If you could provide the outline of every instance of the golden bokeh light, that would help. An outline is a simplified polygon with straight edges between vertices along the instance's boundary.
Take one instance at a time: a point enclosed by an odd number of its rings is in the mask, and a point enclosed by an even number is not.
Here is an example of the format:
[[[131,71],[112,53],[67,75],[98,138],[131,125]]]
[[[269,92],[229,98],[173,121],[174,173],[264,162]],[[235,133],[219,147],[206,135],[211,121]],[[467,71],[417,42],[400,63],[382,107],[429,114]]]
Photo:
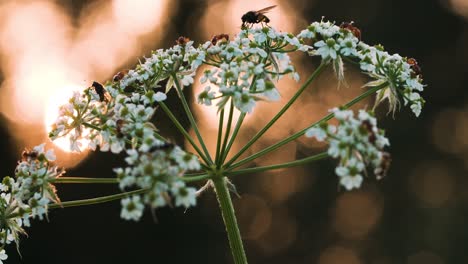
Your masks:
[[[52,126],[56,121],[57,117],[59,116],[59,107],[64,104],[68,102],[72,95],[74,91],[80,91],[84,89],[78,85],[70,84],[61,85],[62,89],[53,94],[48,98],[44,124],[46,131],[50,131]],[[71,152],[70,141],[70,135],[58,138],[52,142],[62,150],[66,152]],[[83,138],[78,141],[80,146],[83,146],[83,148],[89,144],[89,140]],[[90,133],[89,129],[84,128],[82,131],[82,135],[85,136]]]
[[[156,28],[163,27],[168,28],[168,18],[173,11],[174,1],[139,1],[135,3],[127,1],[113,1],[95,2],[85,5],[75,21],[62,5],[52,1],[13,1],[0,4],[0,53],[2,57],[1,66],[5,76],[0,91],[0,112],[8,118],[12,132],[19,146],[18,149],[47,141],[47,128],[56,116],[53,108],[68,101],[63,95],[78,87],[82,90],[90,85],[93,80],[102,80],[112,77],[121,65],[132,59],[132,64],[137,61],[136,57],[140,56],[160,40],[168,30],[155,32]],[[58,144],[63,147],[65,139],[58,139]],[[86,155],[76,155],[82,158]]]
[[[420,203],[422,207],[438,208],[447,204],[453,197],[455,189],[455,181],[454,176],[449,172],[451,171],[447,164],[436,161],[427,161],[416,165],[409,178],[409,187],[412,192]]]
[[[268,198],[271,203],[276,204],[285,202],[292,196],[297,193],[307,190],[316,178],[315,172],[299,167],[295,168],[292,168],[270,171],[258,175],[254,178],[252,178],[252,184],[263,196]]]
[[[272,220],[272,213],[266,202],[261,198],[257,196],[245,194],[239,199],[235,199],[234,204],[237,213],[237,217],[242,235],[244,239],[252,240],[256,240],[266,232],[270,227]]]
[[[432,132],[432,141],[438,149],[444,152],[454,154],[459,154],[468,151],[468,139],[466,136],[468,132],[468,111],[449,108],[441,111],[436,115],[433,121]]]
[[[279,253],[287,249],[293,245],[297,238],[298,227],[296,220],[292,214],[284,207],[280,207],[278,208],[273,208],[272,211],[271,223],[268,231],[263,234],[256,242],[257,246],[262,250],[264,255],[271,255]]]
[[[363,263],[360,259],[357,253],[351,249],[339,246],[332,246],[323,251],[319,258],[318,264],[361,264]]]
[[[333,213],[333,226],[335,231],[343,238],[357,240],[364,239],[377,225],[383,213],[383,198],[376,191],[372,191],[358,190],[360,191],[347,192],[343,193],[337,198]]]

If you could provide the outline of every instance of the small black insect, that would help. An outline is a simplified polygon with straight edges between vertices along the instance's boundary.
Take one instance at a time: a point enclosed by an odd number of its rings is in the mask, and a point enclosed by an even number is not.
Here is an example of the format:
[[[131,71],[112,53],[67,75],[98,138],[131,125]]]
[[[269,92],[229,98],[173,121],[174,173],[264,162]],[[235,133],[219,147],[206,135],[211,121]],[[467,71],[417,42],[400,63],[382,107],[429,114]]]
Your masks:
[[[38,152],[34,151],[24,150],[22,153],[22,159],[23,161],[27,161],[31,159],[33,159],[33,160],[38,158],[39,154]]]
[[[124,71],[120,71],[114,75],[113,80],[115,82],[119,82],[121,80],[126,76],[129,71],[130,70],[122,70]]]
[[[360,40],[361,40],[361,33],[360,29],[355,26],[354,27],[354,22],[343,22],[340,26],[340,28],[349,30],[354,36]]]
[[[164,142],[162,145],[154,146],[151,148],[150,148],[149,152],[153,152],[159,150],[167,150],[171,149],[175,147],[175,144],[174,144],[170,142]]]
[[[242,23],[241,28],[244,29],[252,27],[253,24],[260,23],[264,23],[266,24],[270,22],[270,19],[265,15],[264,14],[275,7],[277,5],[273,5],[256,11],[250,11],[246,13],[241,17]]]
[[[101,102],[105,101],[109,101],[109,99],[110,95],[107,92],[103,85],[98,82],[94,81],[93,82],[92,87],[93,87],[95,91],[99,96]]]
[[[414,77],[418,76],[422,77],[422,72],[421,68],[415,58],[409,58],[408,57],[407,62],[410,66],[410,67],[413,71],[412,75],[415,75],[411,77]]]
[[[220,34],[213,36],[212,41],[211,39],[212,45],[216,45],[219,42],[228,42],[229,40],[229,35],[227,34]]]

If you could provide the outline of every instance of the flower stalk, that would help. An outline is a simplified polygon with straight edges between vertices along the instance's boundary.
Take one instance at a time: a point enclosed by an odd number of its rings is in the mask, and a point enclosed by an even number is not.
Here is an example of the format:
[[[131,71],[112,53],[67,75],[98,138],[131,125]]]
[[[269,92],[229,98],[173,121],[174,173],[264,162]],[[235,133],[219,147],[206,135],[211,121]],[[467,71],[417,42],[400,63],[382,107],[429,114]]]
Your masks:
[[[304,135],[307,130],[323,122],[325,122],[333,118],[335,114],[331,113],[321,119],[315,122],[311,125],[280,141],[250,156],[243,159],[238,162],[233,164],[225,170],[230,171],[236,168],[256,159],[267,154]],[[362,100],[374,93],[387,86],[388,84],[384,83],[384,84],[374,87],[373,87],[345,104],[342,108],[347,109]]]
[[[266,133],[271,126],[286,112],[299,97],[308,86],[318,77],[325,67],[326,65],[322,63],[312,74],[294,95],[272,119],[258,132],[254,135],[244,147],[225,164],[226,167],[228,167],[236,160],[252,145],[265,133]]]
[[[235,264],[248,264],[247,259],[244,248],[240,232],[238,226],[234,209],[228,187],[226,183],[227,180],[224,176],[220,175],[213,178],[214,187],[225,226],[228,238],[231,251]]]

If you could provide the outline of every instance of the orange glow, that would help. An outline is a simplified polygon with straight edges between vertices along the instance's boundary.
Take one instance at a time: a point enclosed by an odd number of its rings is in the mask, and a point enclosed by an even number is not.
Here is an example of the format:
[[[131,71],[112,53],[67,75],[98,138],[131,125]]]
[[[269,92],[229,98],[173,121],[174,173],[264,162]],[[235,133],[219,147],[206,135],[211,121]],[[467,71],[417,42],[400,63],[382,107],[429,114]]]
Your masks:
[[[292,168],[276,170],[265,172],[252,178],[253,184],[259,191],[262,195],[268,197],[271,202],[275,204],[280,204],[288,200],[293,195],[297,193],[308,189],[315,180],[317,175],[312,171],[306,170],[302,167],[295,167],[297,168]],[[277,155],[287,155],[280,151],[274,153],[280,153]]]
[[[463,16],[466,17],[468,16],[468,1],[466,0],[449,0],[450,6],[452,10],[453,11],[458,14]]]
[[[258,244],[259,248],[263,250],[265,255],[273,255],[288,249],[296,241],[298,234],[298,225],[294,216],[284,207],[279,208],[275,208],[272,212],[272,221],[269,228],[267,232],[259,238],[256,242]]]
[[[242,196],[242,199],[235,199],[234,201],[241,232],[244,239],[255,240],[261,236],[269,229],[272,219],[272,213],[270,209],[262,198],[255,196],[246,194]]]
[[[361,191],[347,192],[340,195],[337,200],[334,210],[334,229],[343,237],[347,239],[356,239],[354,240],[364,239],[376,226],[382,216],[383,210],[383,202],[377,193],[359,190]],[[349,263],[345,261],[342,263]]]
[[[468,109],[462,109],[448,108],[438,112],[433,122],[432,139],[437,148],[447,153],[463,155],[468,149],[468,140],[466,136],[468,132]]]
[[[47,127],[54,121],[57,110],[52,110],[67,101],[66,94],[77,88],[82,89],[90,85],[93,80],[103,80],[109,78],[125,63],[130,59],[135,63],[136,57],[153,47],[168,30],[154,32],[156,28],[165,27],[171,14],[174,1],[170,2],[166,0],[156,1],[147,0],[134,2],[124,1],[109,1],[87,4],[74,23],[70,14],[55,1],[16,1],[0,4],[0,44],[1,66],[5,77],[0,90],[0,112],[10,120],[10,127],[19,145],[18,150],[47,140]],[[62,148],[69,144],[59,139],[58,144]],[[85,155],[77,155],[81,159]]]
[[[65,82],[67,72],[62,58],[65,54],[63,47],[66,43],[65,39],[67,31],[66,27],[59,29],[55,26],[63,24],[67,25],[69,22],[58,7],[50,3],[44,2],[36,2],[28,4],[18,5],[14,4],[2,6],[0,10],[1,15],[0,52],[4,57],[5,83],[0,91],[2,100],[0,110],[11,120],[26,122],[31,124],[43,119],[45,111],[45,103],[49,95],[61,88],[56,85]]]
[[[62,85],[63,89],[51,95],[48,99],[47,106],[44,123],[46,131],[50,131],[52,126],[55,122],[59,114],[59,107],[68,101],[72,97],[73,91],[79,91],[83,89],[80,86],[71,84],[72,85]],[[71,152],[70,146],[69,135],[64,137],[60,137],[52,142],[61,149],[66,152]],[[82,146],[87,146],[90,141],[83,139],[77,141],[80,142]],[[82,133],[85,137],[89,133],[89,129],[83,129]]]
[[[163,14],[167,16],[167,12],[169,1],[165,0],[140,0],[136,1],[120,0],[114,0],[112,3],[113,12],[119,28],[121,30],[131,34],[136,30],[141,34],[145,34],[151,32],[156,27],[161,25],[161,18]]]
[[[448,165],[441,162],[427,161],[416,166],[409,178],[409,187],[413,194],[416,196],[423,207],[438,208],[445,205],[453,199],[456,186],[455,180]]]

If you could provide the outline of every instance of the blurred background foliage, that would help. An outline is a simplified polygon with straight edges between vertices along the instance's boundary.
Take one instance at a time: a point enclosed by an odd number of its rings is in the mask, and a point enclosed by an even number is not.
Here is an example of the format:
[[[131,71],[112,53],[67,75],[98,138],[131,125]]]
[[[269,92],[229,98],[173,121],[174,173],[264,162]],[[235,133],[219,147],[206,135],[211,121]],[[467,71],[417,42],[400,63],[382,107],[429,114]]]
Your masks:
[[[186,0],[170,1],[24,1],[2,0],[0,4],[0,153],[0,175],[12,175],[21,150],[45,141],[45,130],[42,125],[48,100],[63,88],[54,83],[55,76],[47,66],[56,59],[72,72],[80,71],[78,85],[84,88],[94,80],[105,82],[117,71],[134,66],[137,59],[155,49],[169,47],[180,34],[201,43],[218,33],[236,34],[241,24],[240,16],[247,11],[277,4],[277,8],[269,12],[272,26],[297,33],[310,22],[324,18],[337,22],[352,21],[361,29],[364,41],[369,44],[382,43],[389,52],[416,58],[421,66],[427,87],[423,94],[427,103],[420,118],[416,118],[405,108],[393,118],[382,107],[378,112],[381,127],[385,129],[391,142],[392,166],[387,177],[380,181],[368,179],[361,190],[347,192],[339,188],[333,170],[336,162],[329,160],[298,168],[241,176],[233,180],[241,197],[234,200],[250,263],[387,264],[439,264],[468,263],[468,229],[466,225],[468,218],[468,101],[467,96],[468,0],[340,0],[242,1]],[[156,211],[155,219],[148,210],[140,223],[122,221],[119,217],[120,202],[49,212],[49,221],[35,221],[20,245],[22,258],[10,247],[9,263],[231,263],[229,248],[213,192],[208,191],[200,197],[198,207],[187,210],[165,208]],[[336,88],[336,81],[331,70],[322,75],[300,102],[253,150],[258,150],[318,119],[329,108],[361,92],[360,86],[368,80],[350,65],[345,65],[349,87]],[[95,153],[74,156],[59,152],[70,176],[112,177],[111,168],[122,162],[109,154]],[[319,152],[324,146],[302,139],[255,163],[263,165],[282,162]],[[80,199],[118,192],[117,186],[62,185],[58,187],[61,200]],[[261,104],[250,119],[238,142],[245,142],[278,108],[278,103],[271,106]],[[303,80],[317,65],[318,60],[296,56]],[[205,108],[197,108],[197,118],[204,123],[205,136],[209,138],[214,128],[210,124],[210,115]],[[164,115],[157,114],[159,129],[171,136],[175,130]],[[280,85],[287,99],[298,85],[286,80]],[[28,6],[32,15],[15,15]],[[174,93],[168,104],[178,109]],[[183,145],[182,139],[174,134],[173,139]],[[114,11],[117,4],[122,13]],[[370,107],[371,101],[360,105]],[[112,4],[114,13],[108,14]]]

